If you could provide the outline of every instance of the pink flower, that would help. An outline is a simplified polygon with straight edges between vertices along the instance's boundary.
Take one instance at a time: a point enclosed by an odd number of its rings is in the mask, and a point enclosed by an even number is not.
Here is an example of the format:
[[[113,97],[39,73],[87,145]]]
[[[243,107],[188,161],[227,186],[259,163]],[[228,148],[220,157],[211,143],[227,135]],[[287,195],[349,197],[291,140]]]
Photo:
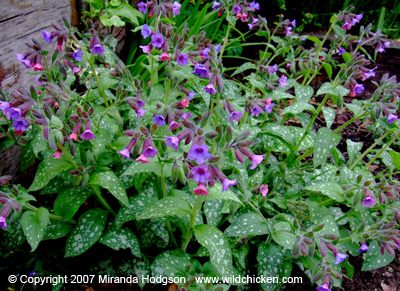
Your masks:
[[[142,162],[143,164],[148,163],[150,163],[147,157],[146,157],[142,154],[139,156],[140,157],[135,160],[138,162]]]
[[[185,107],[189,107],[189,102],[187,98],[185,97],[179,104],[180,106]]]
[[[0,216],[0,227],[7,228],[8,228],[7,224],[6,223],[6,218],[2,216]]]
[[[170,131],[171,131],[180,127],[182,126],[177,122],[173,120],[173,122],[172,120],[168,128],[169,130]]]
[[[164,61],[169,61],[170,59],[169,54],[168,56],[167,52],[163,51],[163,52],[159,58],[159,60],[163,61],[166,62]]]
[[[262,194],[263,197],[266,197],[269,191],[268,186],[267,184],[263,184],[265,185],[261,185],[260,190]]]
[[[195,194],[198,195],[205,196],[209,195],[209,193],[206,188],[204,184],[199,183],[197,188],[194,191]]]
[[[56,152],[52,155],[54,158],[61,159],[61,156],[62,152],[60,148],[58,148]]]

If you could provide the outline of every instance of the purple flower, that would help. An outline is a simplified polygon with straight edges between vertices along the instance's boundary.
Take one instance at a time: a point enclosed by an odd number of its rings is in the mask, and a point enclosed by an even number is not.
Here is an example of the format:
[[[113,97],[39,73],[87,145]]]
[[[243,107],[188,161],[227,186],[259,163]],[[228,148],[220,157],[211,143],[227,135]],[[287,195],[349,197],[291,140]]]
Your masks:
[[[287,82],[286,82],[288,78],[284,75],[282,75],[282,76],[279,80],[280,86],[283,87],[287,86]]]
[[[398,116],[397,116],[393,114],[389,114],[387,117],[387,121],[385,121],[389,124],[392,124],[393,122],[398,120]]]
[[[180,13],[181,4],[178,2],[176,1],[172,4],[174,5],[172,9],[173,16],[176,17],[176,15],[179,15]]]
[[[205,144],[202,145],[194,144],[189,151],[187,158],[190,160],[194,160],[196,163],[200,165],[204,163],[205,159],[209,159],[211,158],[211,154],[209,152],[209,147]]]
[[[201,64],[197,63],[195,66],[193,74],[201,76],[199,77],[201,78],[208,78],[210,74],[208,69]]]
[[[9,120],[19,120],[21,116],[22,110],[19,108],[10,107],[6,109],[5,112],[4,112],[8,119]]]
[[[157,48],[161,48],[164,43],[164,38],[162,34],[158,33],[153,35],[152,35],[151,39],[152,43],[153,46]]]
[[[254,1],[252,2],[251,2],[249,6],[251,9],[258,10],[260,9],[259,3],[257,3]]]
[[[325,283],[315,289],[318,291],[330,291],[329,285]]]
[[[147,158],[149,157],[154,158],[157,154],[158,152],[154,145],[153,141],[151,137],[149,137],[144,141],[143,146],[142,155]]]
[[[221,48],[222,45],[220,44],[216,45],[214,47],[216,51],[217,54],[220,52]]]
[[[287,26],[286,28],[285,26],[285,36],[289,36],[294,32],[290,31],[293,29],[292,28],[291,26]]]
[[[184,119],[187,119],[193,116],[194,115],[190,112],[186,112],[188,113],[184,113],[180,116]]]
[[[375,72],[374,71],[377,67],[376,65],[376,67],[372,69],[368,69],[363,67],[360,67],[361,77],[360,79],[363,81],[364,81],[372,76],[373,77],[375,76]]]
[[[140,46],[138,47],[142,48],[143,53],[148,53],[146,54],[150,55],[152,48],[152,44],[150,44],[146,46]]]
[[[142,36],[146,39],[147,37],[151,36],[152,32],[147,24],[145,24],[144,23],[143,28],[141,31]]]
[[[2,216],[0,216],[0,227],[7,228],[8,228],[7,224],[6,223],[6,218]]]
[[[369,248],[367,244],[365,243],[363,243],[358,251],[360,253],[368,251]]]
[[[339,264],[345,260],[345,259],[349,256],[344,254],[338,253],[336,253],[335,256],[335,264]]]
[[[139,2],[138,5],[138,9],[141,13],[145,14],[147,9],[147,7],[146,3],[142,2]]]
[[[90,129],[90,127],[91,123],[89,119],[86,122],[85,126],[86,130],[81,134],[80,138],[84,140],[90,141],[91,139],[95,139],[96,137]]]
[[[232,111],[230,114],[229,119],[227,119],[231,122],[235,121],[239,121],[241,117],[242,119],[243,115],[242,111]]]
[[[252,106],[251,112],[251,116],[257,116],[257,117],[262,113],[262,109],[258,106],[254,106],[253,108]]]
[[[338,52],[338,53],[340,56],[344,54],[346,51],[344,48],[340,48]]]
[[[16,53],[17,60],[21,62],[24,66],[25,64],[25,67],[29,69],[31,66],[31,62],[29,60],[25,59],[25,58],[24,54],[20,54]]]
[[[234,180],[230,180],[226,178],[222,182],[222,192],[224,191],[228,191],[230,187],[235,185],[237,184],[237,180],[236,179]]]
[[[92,55],[93,54],[96,54],[101,55],[104,51],[105,53],[105,51],[104,47],[99,44],[98,42],[97,44],[95,44],[91,50]]]
[[[253,18],[252,23],[249,23],[248,25],[250,30],[252,30],[254,26],[258,21],[260,19],[256,18]]]
[[[44,41],[48,42],[50,45],[52,42],[53,38],[50,32],[48,32],[44,30],[43,29],[42,33]]]
[[[209,57],[210,48],[206,47],[208,48],[203,49],[201,53],[201,57],[204,59],[208,59]]]
[[[179,149],[179,147],[180,139],[178,137],[174,136],[163,136],[166,138],[166,142],[165,140],[167,146],[171,147],[176,151],[180,150]]]
[[[74,52],[73,51],[72,56],[75,60],[75,61],[79,62],[77,61],[82,61],[83,52],[82,52],[79,50],[78,50]]]
[[[376,203],[375,199],[369,196],[367,196],[363,201],[361,204],[368,208],[376,205]]]
[[[342,28],[343,30],[347,30],[351,29],[352,25],[351,23],[347,22],[343,24]]]
[[[185,54],[180,54],[177,58],[178,65],[180,66],[187,65],[188,63],[189,56]]]
[[[140,117],[144,116],[144,114],[148,111],[144,109],[139,108],[141,109],[139,109],[135,112],[137,113],[137,118],[140,119]]]
[[[277,64],[274,65],[268,68],[268,73],[271,75],[276,72],[278,71],[278,69]]]
[[[296,27],[296,20],[293,20],[293,21],[289,23],[294,27]]]
[[[250,169],[254,169],[258,166],[257,165],[263,162],[265,155],[265,154],[263,155],[254,155],[250,158],[251,164],[252,162],[252,165]]]
[[[241,7],[239,5],[235,4],[233,8],[233,13],[235,14],[239,14],[241,11]]]
[[[153,123],[157,123],[159,127],[161,127],[165,125],[166,123],[164,116],[160,115],[155,115],[154,120],[153,118]]]
[[[7,102],[0,101],[0,110],[2,110],[5,115],[5,110],[11,107],[9,103]]]
[[[28,123],[25,120],[21,119],[19,120],[17,120],[13,122],[12,126],[14,127],[15,131],[20,133],[21,135],[22,133],[22,132],[27,130]]]
[[[265,109],[268,115],[269,114],[273,111],[273,107],[276,105],[274,103],[270,103],[272,104],[269,104],[264,107],[264,111]]]
[[[212,6],[213,10],[218,10],[221,5],[219,2],[215,1],[214,1]]]
[[[193,180],[200,183],[205,184],[206,182],[210,177],[210,173],[207,165],[203,165],[198,167],[193,167],[191,170],[191,175],[193,175]]]
[[[186,95],[188,96],[188,101],[191,101],[196,94],[195,92],[190,92]]]
[[[204,86],[204,90],[207,92],[205,93],[216,94],[216,89],[215,91],[214,85],[213,83],[209,83],[205,88]]]
[[[385,48],[389,47],[390,43],[389,41],[384,43],[378,42],[378,47],[376,49],[377,52],[384,52],[385,50]]]
[[[170,124],[168,128],[169,131],[171,131],[180,127],[182,126],[177,122],[173,120],[170,122]]]
[[[140,108],[144,107],[145,104],[143,100],[142,99],[138,99],[140,100],[137,100],[137,103],[139,107]]]

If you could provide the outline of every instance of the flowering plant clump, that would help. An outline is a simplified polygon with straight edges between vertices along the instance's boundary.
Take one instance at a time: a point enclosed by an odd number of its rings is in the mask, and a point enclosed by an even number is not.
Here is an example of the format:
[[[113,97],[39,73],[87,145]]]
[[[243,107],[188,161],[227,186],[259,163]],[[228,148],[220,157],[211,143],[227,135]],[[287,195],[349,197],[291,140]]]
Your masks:
[[[203,31],[195,33],[184,22],[183,4],[177,1],[152,1],[138,3],[137,9],[145,23],[136,26],[142,37],[140,61],[145,73],[136,76],[114,53],[116,43],[111,36],[101,40],[93,24],[88,21],[88,33],[81,34],[66,21],[52,24],[52,31],[42,31],[43,40],[52,45],[51,51],[44,51],[40,41],[33,39],[26,50],[19,48],[16,57],[37,79],[30,89],[20,89],[12,93],[2,91],[0,105],[0,127],[5,135],[6,146],[17,145],[22,148],[20,166],[23,172],[34,160],[39,164],[32,184],[27,188],[12,183],[12,176],[0,176],[0,227],[10,249],[15,249],[26,241],[34,252],[41,249],[40,241],[52,239],[65,240],[65,257],[76,257],[88,251],[97,243],[109,246],[111,254],[121,249],[130,249],[132,272],[138,276],[186,277],[179,290],[213,290],[210,285],[196,282],[195,277],[247,276],[288,277],[294,264],[300,266],[319,291],[341,286],[344,272],[354,269],[347,257],[365,254],[363,270],[375,269],[391,263],[400,244],[398,225],[400,218],[399,196],[400,184],[393,179],[394,171],[400,169],[399,155],[398,100],[400,86],[395,77],[383,76],[370,100],[358,100],[376,69],[363,46],[369,43],[377,53],[382,53],[388,45],[381,33],[360,25],[363,15],[354,15],[351,7],[333,16],[329,30],[323,39],[296,34],[296,20],[282,19],[272,25],[256,12],[261,8],[256,1],[217,1],[207,4],[209,16],[227,22],[225,38],[212,39]],[[256,59],[244,63],[233,70],[224,66],[224,54],[243,40],[232,35],[238,20],[247,24],[249,29],[265,39],[265,48]],[[346,148],[338,147],[343,129],[357,120],[367,121],[376,141],[368,148],[349,139],[345,140]],[[335,129],[331,129],[336,116],[342,110],[350,111],[353,117]],[[281,281],[261,284],[263,290],[279,290]],[[372,174],[369,166],[379,161],[386,169]],[[316,88],[311,86],[317,75],[325,75],[325,82]],[[324,118],[325,125],[314,131],[317,117]],[[248,263],[251,252],[256,252],[257,266]],[[213,285],[226,290],[237,282]],[[347,30],[359,28],[359,35],[350,35]],[[245,72],[241,83],[232,77]],[[53,273],[43,265],[40,274]],[[50,201],[43,202],[41,194],[48,194]],[[118,8],[107,7],[106,16]]]

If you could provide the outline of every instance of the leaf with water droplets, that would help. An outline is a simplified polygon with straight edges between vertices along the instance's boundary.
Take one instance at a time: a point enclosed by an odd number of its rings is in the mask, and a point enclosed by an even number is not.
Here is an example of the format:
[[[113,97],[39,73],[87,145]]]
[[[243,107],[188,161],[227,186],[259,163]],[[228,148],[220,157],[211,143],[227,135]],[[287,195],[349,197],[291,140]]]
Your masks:
[[[241,236],[246,236],[253,235],[251,236],[259,235],[268,234],[269,232],[268,226],[266,225],[264,221],[258,214],[254,213],[245,213],[239,217],[236,221],[229,226],[224,232],[227,237],[238,236],[243,237]]]
[[[35,250],[44,236],[46,228],[49,222],[49,213],[47,209],[41,206],[37,211],[33,211],[29,210],[22,215],[21,222],[24,233],[32,249],[31,251]]]
[[[140,244],[135,234],[128,228],[122,229],[111,228],[100,238],[99,242],[115,250],[130,248],[133,255],[137,257],[141,257]]]
[[[107,216],[107,211],[97,208],[88,211],[82,214],[79,219],[76,227],[72,231],[70,235],[67,240],[66,246],[65,257],[71,257],[80,255],[86,251],[94,244],[98,241],[102,234],[104,229]]]

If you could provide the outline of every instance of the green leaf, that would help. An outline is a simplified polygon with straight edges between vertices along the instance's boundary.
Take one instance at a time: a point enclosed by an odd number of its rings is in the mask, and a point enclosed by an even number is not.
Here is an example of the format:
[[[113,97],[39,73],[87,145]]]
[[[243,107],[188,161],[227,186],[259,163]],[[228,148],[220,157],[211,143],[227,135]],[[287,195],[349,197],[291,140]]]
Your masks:
[[[58,173],[64,170],[70,169],[73,165],[61,159],[57,159],[53,157],[49,157],[41,162],[37,171],[35,177],[34,181],[28,190],[29,191],[36,191],[41,189],[47,185],[50,181],[52,179],[58,175]]]
[[[125,24],[126,23],[122,21],[120,17],[116,15],[110,16],[110,15],[106,13],[102,15],[100,15],[100,19],[101,23],[105,26],[124,26]]]
[[[333,108],[329,107],[323,107],[322,109],[323,113],[326,123],[327,128],[330,128],[332,125],[336,117],[336,112]]]
[[[205,224],[195,226],[194,231],[195,236],[198,242],[206,248],[210,254],[210,259],[213,265],[215,266],[222,276],[227,276],[236,275],[237,273],[232,264],[232,254],[230,245],[226,237],[220,230],[215,227]]]
[[[42,131],[39,131],[32,142],[32,148],[35,155],[37,157],[40,152],[45,150],[48,149],[48,142],[44,137]]]
[[[312,41],[318,45],[318,47],[321,47],[321,42],[319,38],[314,36],[308,36],[305,38],[311,41]]]
[[[322,206],[316,201],[312,201],[309,199],[307,199],[307,204],[310,215],[310,219],[314,226],[316,225],[323,224],[324,226],[322,229],[316,232],[318,235],[329,234],[327,233],[334,234],[340,237],[340,234],[338,226],[336,222],[336,218],[332,212],[333,209]]]
[[[46,228],[49,222],[49,213],[47,209],[41,206],[36,212],[29,210],[22,215],[21,222],[24,233],[31,247],[31,251],[35,250],[44,236]]]
[[[21,222],[19,219],[16,223],[10,224],[9,223],[8,228],[3,231],[2,232],[3,238],[2,242],[4,242],[6,246],[10,249],[16,249],[24,243],[26,239]]]
[[[66,219],[71,219],[79,209],[80,207],[92,193],[92,189],[88,187],[83,188],[79,187],[74,187],[72,188],[66,189],[59,194],[56,199],[54,203],[54,210],[55,214],[63,217]]]
[[[351,165],[353,161],[357,155],[359,155],[361,150],[363,146],[363,143],[361,142],[354,142],[349,139],[347,139],[346,142],[347,146],[347,150],[349,158],[349,162]]]
[[[127,228],[125,229],[121,229],[111,228],[100,238],[99,242],[115,250],[130,248],[133,255],[137,257],[141,257],[140,244],[135,234],[131,230]]]
[[[242,215],[224,231],[224,232],[227,237],[238,236],[251,236],[267,234],[269,233],[269,230],[263,219],[256,213],[246,213]]]
[[[319,89],[316,94],[317,96],[319,95],[328,94],[328,93],[335,96],[343,96],[341,97],[348,95],[350,91],[344,87],[340,85],[335,88],[336,87],[333,87],[332,83],[328,82],[326,83],[324,83]]]
[[[312,87],[310,86],[303,86],[297,83],[295,85],[295,92],[296,98],[298,101],[299,102],[308,103],[314,93],[314,91]]]
[[[128,207],[129,203],[128,198],[126,192],[117,176],[116,176],[114,172],[110,171],[107,171],[103,172],[98,172],[91,176],[90,179],[89,184],[96,184],[110,191],[112,195],[120,201],[123,205]]]
[[[284,273],[284,254],[282,249],[276,245],[272,243],[266,244],[264,242],[259,245],[258,250],[257,258],[258,264],[258,276],[266,278],[281,278]],[[276,280],[271,280],[271,283],[263,282],[260,284],[262,289],[266,291],[274,291],[278,289],[281,283],[275,281]]]
[[[215,226],[220,222],[223,216],[221,213],[224,203],[224,201],[214,200],[215,201],[209,200],[208,200],[204,202],[203,210],[204,208],[204,213],[207,219],[207,224]]]
[[[398,153],[392,150],[390,150],[389,153],[392,158],[393,163],[396,169],[399,170],[400,170],[400,153]]]
[[[44,235],[43,240],[53,239],[57,239],[63,237],[65,237],[72,230],[73,226],[70,224],[66,223],[56,220],[50,220],[50,222],[47,226],[45,230],[45,234]]]
[[[145,164],[138,162],[134,161],[136,162],[132,162],[132,163],[129,167],[123,174],[124,175],[130,175],[132,176],[136,174],[143,173],[154,173],[158,175],[161,175],[162,165],[159,163],[149,163]]]
[[[331,155],[331,151],[338,145],[341,139],[341,135],[333,132],[328,128],[319,128],[314,144],[314,167],[325,164],[327,158]]]
[[[326,63],[322,63],[323,66],[330,80],[331,80],[332,76],[332,66],[330,64]]]
[[[182,253],[177,250],[172,251],[170,250],[161,253],[156,257],[151,266],[152,272],[152,276],[157,277],[184,277],[188,279],[189,273],[193,273],[195,269],[191,262],[188,254]]]
[[[227,191],[223,191],[222,193],[222,185],[218,183],[209,189],[209,195],[208,195],[204,197],[208,200],[231,200],[239,203],[243,205],[243,204],[237,196],[236,194],[229,190]]]
[[[289,223],[284,221],[280,221],[280,222],[275,223],[273,227],[272,239],[278,244],[286,248],[291,249],[296,239],[296,237],[292,232],[291,227]]]
[[[295,115],[300,113],[306,110],[313,112],[315,112],[315,107],[308,103],[299,102],[297,102],[287,107],[282,111],[281,115],[284,115],[288,113],[291,113]]]
[[[256,65],[250,62],[247,62],[243,64],[235,70],[231,76],[232,77],[237,74],[241,73],[246,70],[252,69],[256,69]]]
[[[127,3],[122,2],[117,8],[114,8],[108,7],[106,11],[108,13],[122,17],[123,17],[129,20],[132,24],[139,25],[139,21],[138,18],[142,20],[143,18],[144,20],[144,15]]]
[[[35,159],[35,155],[32,146],[33,142],[31,142],[26,145],[26,146],[22,148],[20,156],[20,171],[23,172],[30,166]]]
[[[121,207],[118,213],[116,218],[115,223],[117,227],[120,227],[125,223],[132,220],[136,219],[136,215],[139,211],[143,210],[149,206],[153,200],[151,198],[142,196],[134,196],[136,197],[131,197],[129,200],[129,207],[124,207],[126,206]]]
[[[342,57],[345,62],[345,63],[349,63],[352,57],[350,53],[349,52],[345,52],[342,56]]]
[[[82,214],[79,219],[77,226],[73,230],[67,240],[66,246],[65,257],[71,257],[80,255],[86,251],[94,244],[98,241],[102,234],[104,229],[107,216],[107,211],[97,208],[88,211]]]
[[[364,271],[368,271],[380,268],[385,266],[389,264],[393,261],[394,257],[386,252],[385,253],[384,255],[381,255],[380,250],[378,243],[374,240],[369,246],[369,248],[366,254],[366,257],[361,270]]]
[[[96,155],[100,154],[100,153],[104,152],[106,146],[112,139],[109,131],[104,129],[100,129],[97,131],[93,133],[96,135],[96,139],[94,139],[90,141],[93,145],[93,154]]]
[[[265,88],[265,83],[261,81],[257,80],[257,78],[256,74],[252,73],[251,72],[250,76],[249,76],[244,79],[247,79],[250,83],[252,85],[259,89],[261,89],[263,90],[264,86]]]
[[[181,216],[187,215],[191,213],[192,209],[191,205],[185,200],[181,198],[177,197],[173,197],[167,196],[153,203],[141,212],[136,215],[137,219],[148,219],[152,218],[168,216],[172,216],[176,215]]]
[[[320,192],[325,195],[332,199],[333,199],[339,202],[343,202],[344,200],[343,195],[343,191],[341,187],[341,186],[334,182],[322,182],[306,187],[305,189],[312,191]]]
[[[347,37],[346,36],[346,33],[341,26],[337,25],[338,24],[333,24],[332,27],[336,34],[343,38]]]

